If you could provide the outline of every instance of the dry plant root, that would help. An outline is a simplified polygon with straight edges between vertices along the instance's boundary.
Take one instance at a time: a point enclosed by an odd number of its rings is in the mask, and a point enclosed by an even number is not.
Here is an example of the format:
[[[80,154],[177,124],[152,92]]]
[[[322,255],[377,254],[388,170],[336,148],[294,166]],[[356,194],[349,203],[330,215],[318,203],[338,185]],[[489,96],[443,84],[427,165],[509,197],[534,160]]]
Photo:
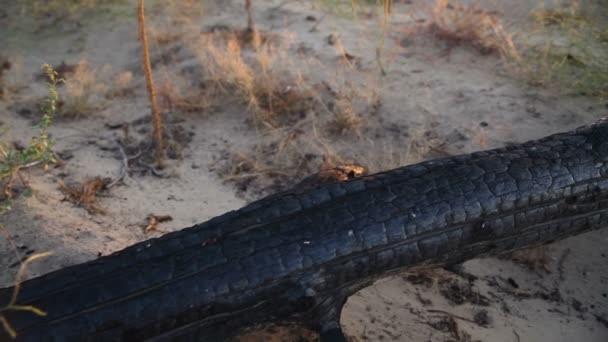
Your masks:
[[[106,187],[108,189],[114,186],[124,179],[127,175],[129,168],[129,158],[126,153],[124,149],[119,141],[116,141],[117,148],[120,153],[121,157],[122,164],[117,177],[109,182]]]
[[[104,214],[107,212],[95,204],[96,198],[98,192],[106,189],[112,182],[112,180],[108,178],[102,178],[97,176],[84,182],[83,184],[66,185],[66,184],[60,181],[60,189],[67,197],[64,199],[78,206],[84,207],[90,214]]]

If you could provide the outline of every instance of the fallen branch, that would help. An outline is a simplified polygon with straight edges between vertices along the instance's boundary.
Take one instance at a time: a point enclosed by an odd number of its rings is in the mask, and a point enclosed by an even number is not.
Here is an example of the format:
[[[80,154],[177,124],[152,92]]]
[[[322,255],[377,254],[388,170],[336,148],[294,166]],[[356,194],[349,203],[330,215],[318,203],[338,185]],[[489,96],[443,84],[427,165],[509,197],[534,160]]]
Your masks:
[[[460,316],[454,314],[443,310],[429,309],[428,308],[427,312],[432,313],[438,313],[446,315],[451,317],[454,318],[478,325],[480,325],[478,323],[471,319]]]
[[[64,341],[81,341],[86,339],[151,341],[191,339],[221,341],[245,327],[281,320],[292,320],[321,332],[321,341],[345,341],[339,324],[342,307],[349,296],[379,279],[418,265],[442,265],[459,263],[469,259],[547,243],[608,226],[608,119],[597,123],[535,141],[493,150],[429,161],[347,181],[319,186],[306,191],[275,194],[201,224],[136,244],[119,252],[23,282],[28,290],[20,299],[21,303],[49,311],[46,317],[5,313],[21,341],[41,341],[53,336]],[[0,303],[9,301],[14,288],[0,289]]]

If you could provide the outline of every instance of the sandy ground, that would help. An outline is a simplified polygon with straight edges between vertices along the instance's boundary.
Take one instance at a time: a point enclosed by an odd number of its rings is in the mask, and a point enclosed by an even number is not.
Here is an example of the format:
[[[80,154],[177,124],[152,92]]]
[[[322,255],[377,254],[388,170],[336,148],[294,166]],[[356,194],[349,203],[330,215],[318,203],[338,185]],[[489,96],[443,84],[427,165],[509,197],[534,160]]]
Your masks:
[[[33,191],[31,196],[18,196],[9,212],[0,217],[3,228],[0,240],[0,286],[11,286],[20,260],[33,253],[51,251],[53,255],[30,266],[30,277],[112,253],[136,242],[199,223],[272,192],[288,187],[321,164],[321,155],[330,151],[344,160],[361,163],[373,172],[433,157],[464,153],[520,142],[580,126],[606,115],[606,104],[594,98],[564,96],[551,90],[527,87],[507,72],[499,56],[482,54],[466,44],[447,45],[424,33],[412,40],[403,33],[424,8],[424,1],[404,1],[396,4],[385,43],[386,76],[379,78],[375,55],[379,24],[373,8],[355,21],[346,14],[326,11],[308,1],[255,1],[253,14],[259,30],[279,37],[278,45],[290,62],[286,69],[316,86],[328,82],[333,89],[367,95],[374,101],[360,101],[355,108],[363,124],[356,131],[340,134],[327,129],[323,111],[288,118],[290,123],[270,132],[252,124],[248,107],[226,96],[199,111],[185,112],[165,107],[168,129],[172,131],[177,157],[170,160],[161,178],[132,169],[120,184],[101,193],[95,205],[106,213],[96,215],[66,200],[59,186],[95,176],[114,178],[120,173],[122,162],[115,140],[124,142],[131,157],[149,141],[149,105],[139,64],[140,51],[133,8],[124,5],[82,20],[55,21],[50,18],[34,22],[9,7],[0,10],[0,45],[4,56],[18,60],[8,79],[15,90],[0,102],[0,140],[25,145],[34,133],[35,102],[45,94],[45,84],[37,77],[41,63],[72,64],[85,60],[97,71],[97,83],[110,87],[121,72],[130,71],[134,76],[127,96],[100,97],[86,118],[56,120],[51,129],[55,149],[66,161],[47,172],[34,168],[21,173]],[[350,298],[341,316],[343,328],[353,341],[608,341],[608,230],[604,229],[513,256],[472,260],[454,270],[427,270],[384,279]],[[197,35],[219,25],[241,30],[246,22],[242,1],[207,1],[201,13],[191,13],[187,30],[168,19],[168,11],[150,1],[148,20],[154,35],[152,54],[158,84],[182,74],[202,82],[201,63],[191,42],[176,38]],[[536,1],[520,0],[508,2],[481,2],[496,13],[511,27],[526,31],[529,11],[538,5]],[[234,168],[235,156],[244,155],[269,167],[299,168],[273,176],[262,167]],[[149,215],[169,215],[174,219],[147,233],[144,229]],[[336,37],[352,57],[350,65],[344,62],[329,36]],[[267,340],[269,336],[255,334],[247,340]],[[276,151],[282,141],[287,141],[285,150]]]

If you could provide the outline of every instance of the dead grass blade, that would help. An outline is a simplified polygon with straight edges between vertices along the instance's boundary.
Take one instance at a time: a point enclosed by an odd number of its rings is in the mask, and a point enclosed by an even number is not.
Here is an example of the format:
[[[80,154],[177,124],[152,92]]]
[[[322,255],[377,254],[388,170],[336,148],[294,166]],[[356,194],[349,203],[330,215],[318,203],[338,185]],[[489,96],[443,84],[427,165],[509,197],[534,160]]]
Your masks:
[[[46,312],[33,306],[25,305],[18,305],[17,300],[21,289],[21,285],[26,272],[29,265],[33,262],[51,255],[48,251],[44,253],[39,253],[29,256],[21,265],[17,274],[11,298],[8,304],[0,309],[0,323],[2,327],[13,339],[17,337],[17,333],[3,314],[9,311],[24,311],[32,313],[39,316],[46,316]]]

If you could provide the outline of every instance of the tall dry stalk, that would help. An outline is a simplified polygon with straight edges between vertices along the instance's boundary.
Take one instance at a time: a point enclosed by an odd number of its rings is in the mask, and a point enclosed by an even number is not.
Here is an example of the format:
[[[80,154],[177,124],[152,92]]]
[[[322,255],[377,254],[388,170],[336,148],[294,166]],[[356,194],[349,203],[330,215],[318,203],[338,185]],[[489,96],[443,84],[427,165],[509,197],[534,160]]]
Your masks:
[[[154,137],[156,146],[155,156],[157,167],[161,168],[163,165],[164,153],[164,149],[162,127],[162,117],[157,105],[156,94],[154,83],[152,76],[152,70],[150,61],[149,50],[146,31],[144,8],[145,0],[139,0],[138,16],[140,39],[142,43],[143,58],[142,60],[151,106],[154,130]]]
[[[245,3],[245,7],[247,11],[248,20],[247,23],[247,29],[249,32],[253,32],[255,29],[255,27],[252,14],[252,0],[246,0]]]

